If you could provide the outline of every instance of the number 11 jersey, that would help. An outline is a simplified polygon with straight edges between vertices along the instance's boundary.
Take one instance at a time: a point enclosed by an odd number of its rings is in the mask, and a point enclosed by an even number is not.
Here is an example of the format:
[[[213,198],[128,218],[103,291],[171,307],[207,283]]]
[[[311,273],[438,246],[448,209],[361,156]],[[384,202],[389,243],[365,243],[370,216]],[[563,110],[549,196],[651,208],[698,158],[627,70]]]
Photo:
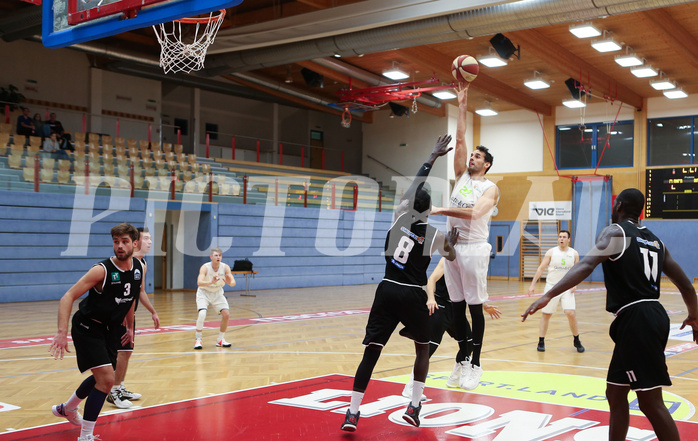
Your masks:
[[[613,225],[623,229],[623,247],[619,254],[607,260],[602,264],[607,292],[606,307],[608,312],[616,313],[625,306],[638,301],[649,300],[658,300],[660,293],[660,284],[665,251],[664,244],[650,231],[645,227],[639,226],[627,220]]]

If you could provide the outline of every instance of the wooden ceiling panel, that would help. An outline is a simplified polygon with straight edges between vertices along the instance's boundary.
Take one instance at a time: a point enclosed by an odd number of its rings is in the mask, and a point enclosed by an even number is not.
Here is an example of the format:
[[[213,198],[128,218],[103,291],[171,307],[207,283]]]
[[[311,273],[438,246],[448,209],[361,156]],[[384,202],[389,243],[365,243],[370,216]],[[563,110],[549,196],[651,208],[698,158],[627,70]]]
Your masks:
[[[662,92],[651,88],[649,78],[639,79],[613,61],[617,55],[626,51],[599,53],[590,46],[591,39],[579,39],[569,32],[569,22],[516,32],[505,32],[515,45],[521,45],[521,59],[512,58],[507,66],[499,68],[480,67],[480,75],[471,88],[469,103],[474,109],[488,100],[497,111],[545,109],[548,113],[571,95],[564,83],[570,77],[592,83],[592,100],[599,100],[603,95],[617,96],[623,101],[639,108],[648,97],[662,97]],[[686,4],[636,13],[613,15],[591,21],[601,28],[612,32],[613,39],[628,46],[690,94],[698,94],[698,1]],[[341,61],[379,76],[395,63],[411,75],[409,81],[425,81],[435,75],[444,84],[451,84],[450,63],[458,55],[467,54],[477,56],[487,54],[491,49],[490,35],[411,48],[407,47],[383,52],[366,54],[362,57],[344,57]],[[349,80],[345,73],[338,73],[307,60],[299,63],[258,69],[253,72],[278,83],[281,95],[290,70],[294,88],[301,88],[310,94],[322,96],[330,102],[338,101],[337,91],[348,86]],[[366,0],[249,0],[229,10],[226,26],[252,24],[361,2]],[[159,54],[158,45],[150,29],[141,29],[99,41],[114,51],[122,50],[151,59]],[[325,76],[324,88],[312,88],[306,85],[300,73],[304,66]],[[15,0],[0,0],[0,10],[20,14],[24,9],[39,7]],[[531,90],[522,83],[533,76],[537,72],[552,85],[549,89]],[[363,88],[369,85],[353,79],[353,88]]]

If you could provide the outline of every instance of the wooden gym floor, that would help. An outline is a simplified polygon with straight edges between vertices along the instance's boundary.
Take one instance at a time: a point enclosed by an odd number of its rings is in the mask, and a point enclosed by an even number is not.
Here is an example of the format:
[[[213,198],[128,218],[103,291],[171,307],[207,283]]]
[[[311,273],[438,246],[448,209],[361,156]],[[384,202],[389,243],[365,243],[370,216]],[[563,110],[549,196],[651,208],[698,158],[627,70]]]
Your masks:
[[[209,309],[203,350],[193,351],[196,311],[193,291],[158,292],[150,296],[161,318],[162,331],[153,333],[149,313],[142,306],[137,313],[137,326],[140,330],[126,380],[127,389],[144,394],[134,407],[144,408],[231,392],[335,374],[353,375],[364,351],[361,343],[375,285],[255,291],[252,298],[229,293],[231,324],[226,335],[233,348],[215,348],[218,316]],[[541,386],[549,375],[560,374],[572,384],[580,378],[604,380],[613,345],[607,332],[612,316],[604,311],[605,293],[602,284],[581,284],[576,297],[580,333],[586,352],[576,353],[565,315],[560,310],[552,317],[546,341],[546,353],[536,352],[539,312],[522,324],[520,315],[534,299],[525,295],[529,283],[493,280],[489,285],[491,301],[502,311],[502,318],[494,321],[488,317],[482,356],[483,381],[490,381],[490,389],[483,385],[473,392],[488,394],[494,387],[492,381],[519,373],[532,373]],[[79,373],[71,353],[62,361],[53,360],[48,353],[48,340],[55,334],[58,301],[3,304],[0,308],[0,440],[17,430],[62,422],[51,414],[51,406],[66,400],[85,376]],[[675,385],[665,390],[682,398],[688,411],[674,418],[698,423],[695,407],[698,396],[698,346],[671,338],[667,347],[674,352],[666,360]],[[395,334],[384,350],[372,378],[377,379],[409,375],[413,361],[413,343]],[[443,375],[450,373],[457,346],[446,334],[441,346],[432,358],[427,386],[443,387]],[[661,300],[675,325],[685,319],[685,309],[677,290],[672,286],[665,286]],[[334,413],[330,430],[340,434],[341,415]],[[547,400],[555,393],[545,392],[527,400]],[[151,439],[165,439],[151,426]],[[103,414],[116,411],[112,405],[105,403]],[[603,387],[595,399],[603,401]],[[533,384],[520,390],[530,391],[537,386]],[[256,439],[248,433],[239,439]],[[693,433],[698,433],[698,425],[693,424]],[[95,432],[100,433],[100,418]],[[343,387],[350,389],[350,380]]]

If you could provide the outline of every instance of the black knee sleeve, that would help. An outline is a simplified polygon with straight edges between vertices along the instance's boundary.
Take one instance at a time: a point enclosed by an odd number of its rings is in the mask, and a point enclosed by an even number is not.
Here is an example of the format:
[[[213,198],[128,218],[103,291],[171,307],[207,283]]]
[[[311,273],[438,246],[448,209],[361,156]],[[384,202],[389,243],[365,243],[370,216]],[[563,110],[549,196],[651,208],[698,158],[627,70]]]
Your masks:
[[[373,370],[380,356],[382,348],[381,346],[369,344],[365,349],[362,360],[359,365],[355,376],[353,389],[360,392],[364,392],[366,389],[370,380]]]

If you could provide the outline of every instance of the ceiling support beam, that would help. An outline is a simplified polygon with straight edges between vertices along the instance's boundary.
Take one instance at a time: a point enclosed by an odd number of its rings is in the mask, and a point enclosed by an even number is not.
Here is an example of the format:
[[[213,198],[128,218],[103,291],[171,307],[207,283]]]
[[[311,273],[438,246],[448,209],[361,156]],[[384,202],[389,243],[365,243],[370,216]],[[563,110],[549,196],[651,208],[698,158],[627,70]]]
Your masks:
[[[695,68],[698,68],[698,40],[680,24],[664,9],[654,9],[654,10],[642,12],[643,17],[654,27],[658,30],[659,37],[678,52],[684,55],[687,62]]]
[[[561,72],[580,82],[580,72],[582,84],[588,82],[592,84],[583,84],[591,89],[591,93],[597,96],[609,96],[614,100],[618,100],[640,110],[644,104],[641,96],[615,79],[551,40],[536,30],[527,30],[525,31],[517,31],[509,33],[510,38],[519,44],[535,57],[555,67]]]
[[[314,103],[304,99],[269,88],[257,84],[231,75],[224,75],[221,77],[228,80],[267,94],[278,97],[291,102],[319,111],[336,115],[341,116],[342,112],[323,105]],[[371,112],[366,112],[362,117],[352,115],[352,119],[368,123],[372,123],[373,118]]]
[[[552,106],[487,75],[480,72],[477,78],[471,85],[472,88],[504,101],[508,102],[529,110],[548,116],[552,115]],[[421,46],[396,51],[401,57],[421,66],[427,71],[432,70],[437,74],[442,81],[449,81],[452,79],[450,68],[452,61],[451,57],[425,46]]]
[[[365,82],[335,70],[321,65],[312,61],[302,61],[295,63],[304,68],[306,68],[333,80],[344,84],[348,86],[351,80],[352,88],[360,89],[370,87],[370,85]]]

